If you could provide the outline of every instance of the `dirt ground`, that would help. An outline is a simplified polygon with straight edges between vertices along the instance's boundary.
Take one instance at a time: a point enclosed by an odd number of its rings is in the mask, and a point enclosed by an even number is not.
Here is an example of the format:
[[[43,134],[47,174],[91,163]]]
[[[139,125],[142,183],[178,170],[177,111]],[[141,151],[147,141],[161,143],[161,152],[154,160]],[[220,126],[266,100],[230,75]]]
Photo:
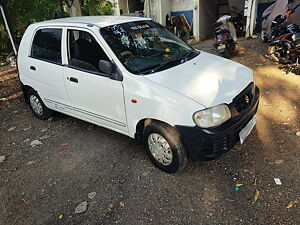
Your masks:
[[[257,118],[257,126],[242,146],[237,147],[216,160],[207,162],[199,161],[190,162],[188,167],[182,173],[171,175],[162,172],[151,164],[142,148],[129,138],[114,132],[58,113],[49,121],[41,121],[35,118],[21,96],[18,80],[14,71],[7,67],[0,69],[0,156],[6,155],[7,159],[0,163],[0,225],[31,224],[49,225],[56,224],[122,224],[126,225],[145,224],[247,224],[251,225],[268,224],[300,224],[300,136],[295,135],[300,129],[300,74],[290,73],[286,74],[275,65],[264,57],[267,48],[257,40],[240,40],[237,53],[232,59],[250,67],[255,70],[255,81],[261,91],[261,100]],[[85,200],[88,204],[86,212],[75,214],[75,207]],[[209,41],[197,45],[198,48],[215,53]],[[39,139],[43,145],[31,147],[30,142]],[[283,185],[276,185],[273,178],[279,178]],[[88,196],[92,191],[95,196]],[[243,186],[236,187],[237,183]],[[257,200],[254,199],[255,192]]]

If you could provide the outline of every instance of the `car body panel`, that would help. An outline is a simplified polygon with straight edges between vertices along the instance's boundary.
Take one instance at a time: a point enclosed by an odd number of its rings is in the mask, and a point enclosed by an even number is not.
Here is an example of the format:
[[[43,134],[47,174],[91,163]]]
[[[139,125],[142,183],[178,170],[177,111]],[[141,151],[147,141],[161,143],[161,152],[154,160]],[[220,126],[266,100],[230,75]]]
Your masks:
[[[190,98],[207,107],[211,107],[220,104],[225,103],[229,104],[237,94],[241,92],[247,85],[253,81],[253,71],[247,67],[229,60],[204,52],[203,52],[195,58],[187,62],[163,71],[145,76],[145,78],[150,80]]]

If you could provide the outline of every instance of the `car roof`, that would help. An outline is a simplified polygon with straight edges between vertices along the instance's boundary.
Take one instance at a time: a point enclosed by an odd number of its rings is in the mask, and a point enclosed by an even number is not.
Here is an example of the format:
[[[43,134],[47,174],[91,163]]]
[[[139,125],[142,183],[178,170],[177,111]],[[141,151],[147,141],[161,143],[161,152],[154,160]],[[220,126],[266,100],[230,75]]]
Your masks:
[[[126,16],[80,16],[76,17],[70,17],[45,21],[37,23],[39,25],[59,25],[78,24],[90,24],[95,25],[100,27],[104,27],[122,23],[139,21],[146,20],[152,20],[149,18],[138,17]]]

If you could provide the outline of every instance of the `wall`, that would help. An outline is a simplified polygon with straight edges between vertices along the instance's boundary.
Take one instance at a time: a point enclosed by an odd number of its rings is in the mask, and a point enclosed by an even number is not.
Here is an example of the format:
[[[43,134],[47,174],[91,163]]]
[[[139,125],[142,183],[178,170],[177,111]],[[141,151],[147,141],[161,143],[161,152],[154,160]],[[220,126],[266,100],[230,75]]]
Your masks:
[[[184,11],[193,10],[193,0],[171,0],[171,8],[173,12],[180,11]]]
[[[232,11],[233,11],[233,7],[234,7],[236,8],[238,12],[242,12],[244,11],[245,1],[243,0],[228,0],[229,5]]]
[[[161,2],[158,0],[149,0],[150,8],[150,17],[152,20],[157,22],[163,24],[163,21],[162,20],[160,10],[161,12],[161,5],[160,7]]]
[[[165,18],[168,13],[169,17],[171,14],[171,12],[175,12],[184,11],[193,10],[194,6],[194,0],[160,0],[161,4],[161,8],[162,14],[161,13],[162,24],[165,25],[166,21],[165,22]]]
[[[115,16],[119,16],[120,14],[120,9],[122,9],[124,14],[128,14],[127,0],[109,0],[115,5],[114,10],[114,14]]]
[[[135,9],[135,0],[126,0],[128,1],[129,13],[134,13]]]
[[[199,28],[199,32],[200,40],[203,40],[209,38],[213,36],[214,28],[215,27],[214,25],[216,21],[217,12],[218,0],[199,0],[199,23],[200,21]]]

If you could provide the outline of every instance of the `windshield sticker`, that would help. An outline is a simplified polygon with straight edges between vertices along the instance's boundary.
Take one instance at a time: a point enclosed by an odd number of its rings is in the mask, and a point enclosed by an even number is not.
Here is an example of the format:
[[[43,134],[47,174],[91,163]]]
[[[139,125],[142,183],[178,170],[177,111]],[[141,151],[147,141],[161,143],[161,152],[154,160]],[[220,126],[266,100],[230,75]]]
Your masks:
[[[144,25],[139,25],[132,27],[130,27],[130,29],[135,30],[141,29],[145,29],[150,27],[150,26],[146,24]]]

